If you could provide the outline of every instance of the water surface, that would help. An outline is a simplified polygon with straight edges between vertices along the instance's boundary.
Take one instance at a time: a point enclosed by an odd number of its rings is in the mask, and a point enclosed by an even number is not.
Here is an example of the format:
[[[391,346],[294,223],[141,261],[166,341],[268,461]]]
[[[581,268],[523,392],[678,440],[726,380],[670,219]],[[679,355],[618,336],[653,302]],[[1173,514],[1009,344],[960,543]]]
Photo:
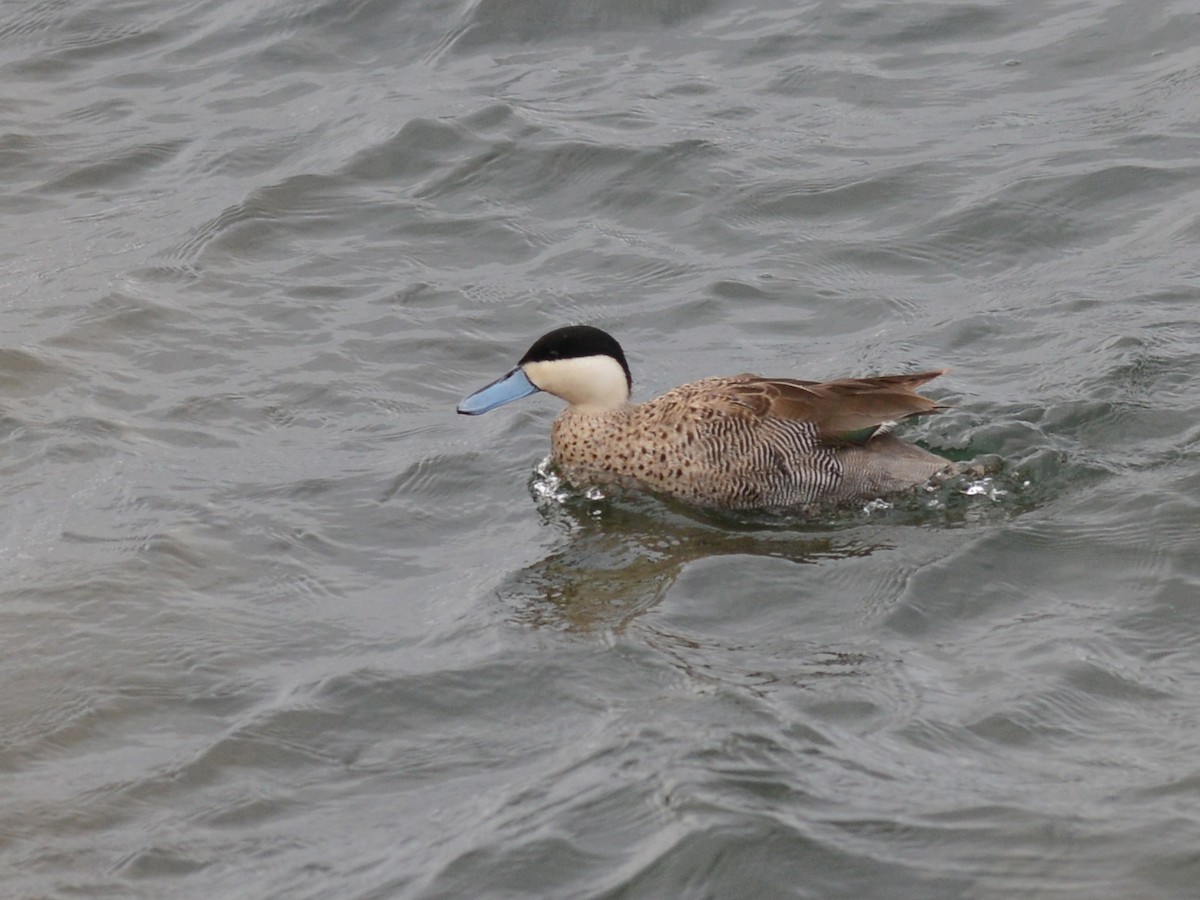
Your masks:
[[[1199,879],[1200,473],[1200,266],[1200,18],[1189,3],[720,2],[615,0],[42,2],[0,5],[0,211],[0,773],[0,883],[9,897],[1194,897]],[[993,478],[817,521],[730,521],[631,497],[595,500],[561,489],[541,468],[555,404],[543,395],[472,421],[453,415],[459,397],[505,371],[539,333],[581,320],[612,330],[628,352],[639,399],[703,375],[748,371],[807,378],[951,367],[932,392],[954,409],[906,428],[905,436],[955,459],[996,461]]]

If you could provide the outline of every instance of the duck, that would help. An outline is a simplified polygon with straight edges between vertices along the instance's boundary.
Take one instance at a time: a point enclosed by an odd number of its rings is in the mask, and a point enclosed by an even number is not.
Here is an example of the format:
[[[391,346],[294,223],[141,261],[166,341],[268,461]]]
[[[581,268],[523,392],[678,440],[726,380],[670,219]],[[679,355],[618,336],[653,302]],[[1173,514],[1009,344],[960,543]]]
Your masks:
[[[472,417],[541,391],[566,402],[551,428],[551,458],[557,470],[571,485],[581,488],[613,486],[645,492],[701,508],[736,511],[798,511],[865,502],[916,488],[952,466],[949,461],[892,434],[895,423],[947,408],[915,390],[947,371],[943,369],[907,374],[814,381],[743,374],[711,377],[681,385],[643,403],[631,402],[633,380],[623,348],[611,334],[591,325],[569,325],[540,336],[507,374],[462,399],[456,412]]]

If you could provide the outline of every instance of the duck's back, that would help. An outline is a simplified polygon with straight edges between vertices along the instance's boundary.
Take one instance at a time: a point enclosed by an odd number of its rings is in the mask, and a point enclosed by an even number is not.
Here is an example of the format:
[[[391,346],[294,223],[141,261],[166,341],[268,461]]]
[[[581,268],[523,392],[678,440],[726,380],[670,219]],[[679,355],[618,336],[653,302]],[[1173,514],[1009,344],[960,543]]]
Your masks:
[[[745,375],[711,378],[681,386],[647,402],[599,412],[568,407],[553,424],[552,441],[555,460],[572,483],[618,484],[651,491],[709,508],[738,509],[796,508],[819,502],[845,502],[899,491],[924,481],[948,464],[942,459],[887,434],[876,434],[879,423],[937,409],[937,403],[912,392],[913,387],[940,373],[816,383]]]

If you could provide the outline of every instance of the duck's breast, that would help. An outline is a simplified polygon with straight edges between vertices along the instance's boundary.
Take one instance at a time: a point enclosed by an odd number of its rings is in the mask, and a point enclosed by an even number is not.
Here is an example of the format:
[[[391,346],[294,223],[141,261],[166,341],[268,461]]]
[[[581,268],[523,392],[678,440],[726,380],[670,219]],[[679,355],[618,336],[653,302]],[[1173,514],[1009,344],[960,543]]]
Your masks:
[[[555,422],[552,441],[555,460],[572,483],[617,483],[674,497],[693,504],[717,508],[763,508],[801,505],[836,490],[843,474],[835,451],[820,444],[810,423],[759,417],[733,403],[718,391],[724,379],[711,379],[676,389],[649,402],[599,414],[567,409]]]

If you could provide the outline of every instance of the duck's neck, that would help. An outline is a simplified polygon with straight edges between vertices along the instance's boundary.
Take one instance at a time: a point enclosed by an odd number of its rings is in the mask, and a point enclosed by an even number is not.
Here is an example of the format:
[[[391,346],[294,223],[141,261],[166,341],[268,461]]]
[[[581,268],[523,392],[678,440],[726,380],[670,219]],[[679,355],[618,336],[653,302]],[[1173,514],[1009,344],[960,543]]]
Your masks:
[[[572,404],[563,409],[554,421],[551,431],[552,452],[556,462],[567,467],[568,477],[573,479],[586,472],[602,471],[612,458],[628,451],[629,438],[632,432],[632,404],[625,403],[615,407],[603,407]]]
[[[581,417],[622,419],[627,417],[634,406],[630,402],[626,401],[618,404],[600,404],[578,403],[569,404],[562,412]]]

